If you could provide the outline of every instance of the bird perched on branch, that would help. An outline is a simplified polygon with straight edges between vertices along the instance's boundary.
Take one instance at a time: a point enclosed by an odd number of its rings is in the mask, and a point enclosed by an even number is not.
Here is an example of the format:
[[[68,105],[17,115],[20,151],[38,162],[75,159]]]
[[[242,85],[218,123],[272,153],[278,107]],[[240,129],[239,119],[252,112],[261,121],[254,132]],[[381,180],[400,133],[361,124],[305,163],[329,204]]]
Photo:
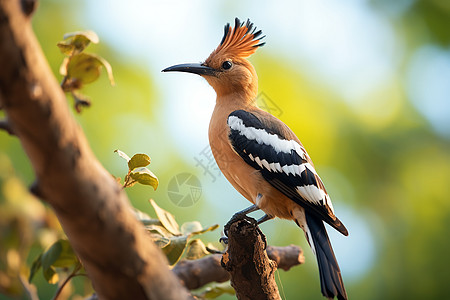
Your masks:
[[[217,93],[216,103],[209,126],[209,139],[212,152],[219,167],[226,178],[242,195],[254,205],[234,215],[241,216],[260,209],[266,214],[258,220],[258,224],[275,217],[292,220],[303,230],[310,246],[317,257],[322,293],[327,298],[347,299],[346,293],[338,264],[333,251],[323,222],[327,223],[344,235],[348,235],[347,229],[335,215],[331,200],[308,154],[300,141],[290,128],[277,118],[257,107],[256,100],[258,89],[257,75],[253,66],[246,58],[255,52],[260,47],[264,45],[262,33],[249,20],[241,23],[237,17],[232,28],[229,23],[225,26],[224,35],[219,45],[202,64],[181,64],[164,69],[163,72],[176,71],[198,74],[207,80]]]

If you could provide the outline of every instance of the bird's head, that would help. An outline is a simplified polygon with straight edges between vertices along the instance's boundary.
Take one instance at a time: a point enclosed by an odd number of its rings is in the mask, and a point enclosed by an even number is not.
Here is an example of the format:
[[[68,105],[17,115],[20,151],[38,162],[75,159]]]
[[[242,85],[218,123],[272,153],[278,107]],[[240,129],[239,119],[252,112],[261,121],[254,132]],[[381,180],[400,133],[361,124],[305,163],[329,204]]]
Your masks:
[[[261,35],[261,30],[257,31],[253,24],[248,20],[242,23],[237,17],[233,28],[228,23],[224,29],[224,35],[220,44],[203,63],[194,63],[177,65],[164,69],[163,72],[175,71],[192,73],[200,75],[206,79],[215,90],[218,96],[223,96],[232,93],[244,93],[248,99],[252,100],[256,97],[257,91],[257,76],[254,68],[246,58],[255,52],[257,48],[266,44],[260,40],[265,37]]]

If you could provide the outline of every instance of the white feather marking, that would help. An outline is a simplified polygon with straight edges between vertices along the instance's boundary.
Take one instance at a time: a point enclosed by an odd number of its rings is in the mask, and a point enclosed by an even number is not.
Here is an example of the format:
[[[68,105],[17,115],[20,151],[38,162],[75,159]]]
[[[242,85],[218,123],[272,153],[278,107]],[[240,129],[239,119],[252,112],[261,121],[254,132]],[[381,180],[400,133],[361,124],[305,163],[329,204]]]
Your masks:
[[[280,163],[276,163],[274,164],[276,169],[278,172],[282,172],[281,166]]]
[[[289,166],[285,165],[281,167],[282,170],[285,174],[289,175]]]
[[[309,244],[314,254],[315,256],[316,254],[316,252],[314,243],[310,230],[308,226],[306,226],[305,231],[306,236]]]
[[[268,170],[271,171],[271,166],[270,168],[269,164],[266,159],[264,159],[261,161],[263,166]]]
[[[306,221],[305,212],[303,208],[299,207],[295,207],[292,212],[297,224],[301,227],[305,234],[305,236],[314,254],[316,254],[315,246],[308,226]]]
[[[274,164],[273,162],[269,164],[270,168],[271,171],[276,172],[277,172],[277,170],[275,166],[275,162]]]
[[[255,157],[255,161],[262,169],[262,163],[259,157]]]
[[[263,144],[272,146],[277,153],[281,152],[289,153],[293,150],[303,159],[307,160],[307,155],[305,150],[297,141],[293,140],[289,140],[281,139],[275,134],[269,134],[266,130],[262,129],[257,129],[253,127],[246,127],[243,122],[239,117],[235,116],[229,116],[227,123],[231,129],[239,131],[239,133],[245,137],[250,140],[256,140],[259,144]]]
[[[325,193],[322,189],[320,189],[314,185],[307,185],[305,186],[297,186],[296,189],[300,196],[307,201],[308,201],[317,205],[320,205],[320,200],[325,199],[326,194]]]
[[[250,152],[249,157],[253,162],[255,160],[252,154]]]
[[[333,213],[334,215],[334,209],[330,198],[328,194],[326,194],[325,197],[325,202],[331,210]]]

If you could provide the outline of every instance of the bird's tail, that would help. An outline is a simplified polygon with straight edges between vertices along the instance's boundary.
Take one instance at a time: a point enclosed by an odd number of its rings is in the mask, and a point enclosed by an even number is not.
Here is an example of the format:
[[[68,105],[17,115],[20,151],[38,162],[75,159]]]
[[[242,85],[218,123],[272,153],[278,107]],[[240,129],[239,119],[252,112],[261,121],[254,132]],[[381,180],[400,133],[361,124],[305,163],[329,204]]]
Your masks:
[[[306,231],[308,240],[316,256],[318,264],[319,270],[322,294],[329,299],[333,299],[336,297],[340,300],[346,300],[347,296],[341,275],[341,272],[336,259],[325,228],[323,221],[315,216],[305,213],[306,222],[308,227]]]

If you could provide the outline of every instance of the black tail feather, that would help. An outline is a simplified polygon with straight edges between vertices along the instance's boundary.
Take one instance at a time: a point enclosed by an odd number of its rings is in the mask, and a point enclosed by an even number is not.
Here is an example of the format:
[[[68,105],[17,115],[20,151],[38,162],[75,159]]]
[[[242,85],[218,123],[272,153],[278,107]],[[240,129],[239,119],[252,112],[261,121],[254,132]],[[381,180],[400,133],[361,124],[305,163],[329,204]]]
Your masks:
[[[347,296],[342,279],[340,270],[328,237],[323,221],[315,216],[305,213],[306,221],[313,241],[310,241],[314,246],[319,269],[322,294],[326,297],[332,299],[336,297],[340,300],[346,300]]]

